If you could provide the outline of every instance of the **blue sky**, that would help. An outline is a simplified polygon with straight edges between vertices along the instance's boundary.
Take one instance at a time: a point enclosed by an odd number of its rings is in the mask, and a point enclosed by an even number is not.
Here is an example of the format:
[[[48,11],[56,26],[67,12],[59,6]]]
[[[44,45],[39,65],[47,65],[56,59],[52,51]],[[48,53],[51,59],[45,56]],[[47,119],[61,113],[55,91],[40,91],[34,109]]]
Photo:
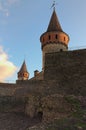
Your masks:
[[[9,63],[12,65],[14,71],[11,73],[9,73],[10,64],[7,70],[8,75],[3,76],[3,78],[7,81],[12,81],[17,79],[17,73],[22,64],[24,59],[26,60],[27,67],[31,78],[33,75],[34,70],[39,69],[37,70],[41,71],[42,61],[42,56],[40,38],[41,34],[45,32],[47,29],[53,9],[50,8],[53,2],[53,0],[26,0],[0,0],[0,46],[1,50],[0,55],[0,59],[4,53],[7,56],[2,64]],[[73,1],[65,0],[56,0],[56,11],[61,25],[63,30],[70,36],[69,49],[71,49],[86,48],[86,0],[71,0]]]

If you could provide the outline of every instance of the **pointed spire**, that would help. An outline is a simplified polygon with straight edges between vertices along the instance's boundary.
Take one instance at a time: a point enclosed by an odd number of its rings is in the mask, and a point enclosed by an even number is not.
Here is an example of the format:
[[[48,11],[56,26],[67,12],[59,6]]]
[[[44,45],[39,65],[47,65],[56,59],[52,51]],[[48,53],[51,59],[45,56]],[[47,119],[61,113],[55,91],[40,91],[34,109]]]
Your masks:
[[[19,72],[28,72],[27,69],[26,65],[25,60],[24,61]]]
[[[63,31],[60,24],[56,13],[55,9],[54,7],[53,13],[51,17],[49,25],[47,29],[47,32],[55,31],[59,31],[63,32]]]
[[[28,73],[25,61],[25,59],[21,67],[19,72],[18,73],[18,80],[27,80],[29,77],[29,73]]]

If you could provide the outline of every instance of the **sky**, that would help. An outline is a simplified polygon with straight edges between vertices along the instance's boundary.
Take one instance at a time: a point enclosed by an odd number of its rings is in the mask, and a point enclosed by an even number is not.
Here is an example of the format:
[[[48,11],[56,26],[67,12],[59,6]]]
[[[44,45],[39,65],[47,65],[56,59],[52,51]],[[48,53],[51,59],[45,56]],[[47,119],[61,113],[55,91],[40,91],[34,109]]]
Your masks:
[[[34,76],[34,71],[37,70],[41,71],[42,69],[42,53],[41,48],[40,37],[42,33],[46,32],[53,10],[51,7],[53,3],[53,0],[0,0],[0,82],[15,82],[17,78],[17,73],[19,70],[24,60],[25,59],[28,70],[30,74],[30,78]],[[86,0],[56,0],[56,7],[55,7],[57,14],[59,20],[63,30],[65,32],[70,36],[69,49],[69,50],[85,48],[86,50]]]

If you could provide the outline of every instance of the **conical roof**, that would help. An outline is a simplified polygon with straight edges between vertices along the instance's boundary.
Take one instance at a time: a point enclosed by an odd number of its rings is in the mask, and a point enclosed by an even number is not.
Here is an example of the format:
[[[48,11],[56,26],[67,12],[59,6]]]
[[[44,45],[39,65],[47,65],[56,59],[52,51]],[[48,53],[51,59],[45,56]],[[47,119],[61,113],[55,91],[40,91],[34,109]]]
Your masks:
[[[21,73],[28,72],[27,69],[25,61],[25,59],[21,67],[19,72],[17,73]]]
[[[49,25],[47,29],[47,32],[56,31],[63,31],[59,22],[57,15],[55,11],[55,8],[51,17]]]

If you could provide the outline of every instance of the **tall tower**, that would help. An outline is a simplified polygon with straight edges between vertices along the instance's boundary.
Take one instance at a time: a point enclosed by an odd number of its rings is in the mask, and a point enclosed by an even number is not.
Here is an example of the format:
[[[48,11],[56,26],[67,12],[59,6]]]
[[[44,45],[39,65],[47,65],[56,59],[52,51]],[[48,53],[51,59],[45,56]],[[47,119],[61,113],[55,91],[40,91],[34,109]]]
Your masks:
[[[18,73],[18,80],[28,80],[29,76],[29,73],[28,73],[25,61],[25,59]]]
[[[62,51],[67,51],[68,49],[69,36],[63,31],[58,19],[55,9],[55,6],[50,20],[50,21],[46,32],[42,34],[40,38],[42,51],[42,69],[44,69],[45,61],[45,55],[46,53],[50,53]]]

